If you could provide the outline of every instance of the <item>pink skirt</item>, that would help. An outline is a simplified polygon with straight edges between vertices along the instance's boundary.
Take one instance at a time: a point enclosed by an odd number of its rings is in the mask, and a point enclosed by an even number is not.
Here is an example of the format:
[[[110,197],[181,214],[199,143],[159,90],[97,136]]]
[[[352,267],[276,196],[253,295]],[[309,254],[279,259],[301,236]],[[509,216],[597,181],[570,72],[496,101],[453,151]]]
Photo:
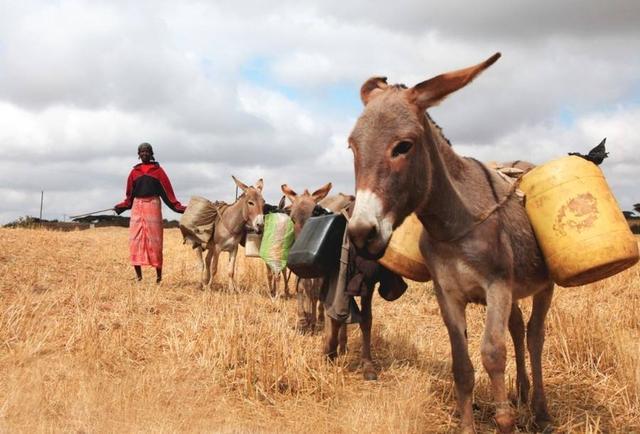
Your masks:
[[[131,216],[129,230],[130,256],[132,265],[136,266],[149,265],[155,268],[161,268],[163,260],[162,249],[163,251],[163,225],[160,198],[156,197],[146,197],[134,198],[131,212]]]

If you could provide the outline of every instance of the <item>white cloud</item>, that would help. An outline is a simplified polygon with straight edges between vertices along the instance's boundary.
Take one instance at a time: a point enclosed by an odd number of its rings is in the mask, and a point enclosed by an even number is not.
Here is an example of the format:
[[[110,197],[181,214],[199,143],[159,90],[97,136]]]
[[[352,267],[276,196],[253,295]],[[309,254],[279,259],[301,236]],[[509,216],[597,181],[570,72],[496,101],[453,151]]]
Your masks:
[[[630,177],[640,171],[637,154],[640,96],[639,3],[631,0],[508,3],[492,0],[470,10],[469,2],[379,1],[184,2],[162,1],[121,2],[62,0],[55,2],[27,1],[2,3],[0,22],[0,187],[5,198],[0,213],[0,223],[38,211],[40,190],[45,188],[50,218],[109,206],[122,198],[125,176],[136,161],[135,148],[142,141],[151,142],[182,200],[199,193],[213,199],[233,199],[232,173],[249,183],[264,176],[267,199],[278,201],[280,184],[288,183],[295,189],[314,188],[333,180],[337,192],[353,190],[352,160],[345,140],[359,112],[354,103],[361,82],[373,75],[386,75],[392,83],[414,84],[439,73],[477,63],[497,51],[504,52],[500,61],[470,85],[430,112],[460,152],[488,160],[527,158],[539,162],[570,151],[586,151],[606,135],[611,156],[602,166],[624,208],[640,201]],[[354,89],[350,96],[335,99],[335,89]],[[257,62],[262,69],[248,76],[245,67]]]

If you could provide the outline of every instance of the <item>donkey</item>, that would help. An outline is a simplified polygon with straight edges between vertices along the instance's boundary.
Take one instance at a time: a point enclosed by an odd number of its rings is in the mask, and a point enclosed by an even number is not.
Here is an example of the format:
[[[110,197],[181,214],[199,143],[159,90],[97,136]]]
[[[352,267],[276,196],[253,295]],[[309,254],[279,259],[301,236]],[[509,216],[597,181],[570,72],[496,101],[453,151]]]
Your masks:
[[[217,271],[218,258],[221,252],[229,252],[228,290],[236,290],[234,278],[236,257],[239,243],[246,234],[248,228],[261,233],[263,226],[263,214],[264,200],[262,194],[263,180],[259,179],[254,186],[247,186],[232,175],[235,183],[243,192],[239,198],[231,205],[224,204],[220,209],[219,214],[216,220],[214,232],[207,246],[206,260],[203,261],[203,250],[200,246],[196,248],[196,254],[201,265],[202,273],[201,288],[209,288]]]
[[[325,341],[323,350],[325,355],[331,359],[346,352],[347,336],[347,329],[346,324],[325,315],[324,304],[318,300],[324,279],[327,278],[301,279],[297,282],[298,314],[297,328],[301,331],[314,331],[317,324],[325,323]],[[331,196],[327,196],[333,184],[329,183],[312,193],[306,189],[302,194],[298,194],[285,184],[281,187],[283,192],[292,202],[290,215],[294,223],[294,228],[297,236],[307,220],[311,217],[316,206],[320,206],[333,212],[338,213],[348,208],[355,200],[354,196],[341,193]],[[373,294],[373,287],[361,294],[361,316],[360,327],[362,335],[362,352],[361,356],[363,376],[366,380],[377,380],[377,375],[371,355],[372,298]]]
[[[513,432],[516,414],[508,399],[505,384],[506,347],[505,332],[510,327],[516,336],[525,332],[522,316],[515,302],[525,297],[533,296],[533,308],[526,332],[533,379],[532,408],[536,425],[541,428],[550,427],[551,421],[544,392],[541,360],[545,318],[551,303],[554,287],[524,208],[515,194],[515,186],[478,161],[457,155],[440,129],[428,115],[426,109],[439,103],[449,94],[465,86],[500,57],[500,52],[475,66],[439,75],[409,88],[403,85],[388,85],[384,77],[374,77],[364,82],[360,92],[364,108],[349,137],[349,147],[353,150],[356,181],[356,199],[354,213],[348,225],[350,238],[362,253],[377,259],[383,255],[393,230],[412,212],[416,213],[425,230],[419,242],[433,280],[438,304],[449,335],[452,352],[452,367],[462,432],[475,432],[472,407],[474,372],[468,353],[465,312],[469,302],[486,304],[486,319],[481,347],[482,362],[490,378],[496,407],[495,421],[500,432]],[[516,379],[521,401],[527,400],[528,381],[524,370]],[[514,337],[517,358],[521,355],[521,368],[524,363],[524,344]]]
[[[296,282],[297,314],[298,318],[296,329],[303,333],[314,332],[317,324],[324,323],[324,311],[323,306],[319,299],[322,282],[322,278],[304,279],[297,278]],[[328,194],[332,186],[329,182],[311,194],[306,188],[302,194],[298,194],[290,188],[286,183],[281,186],[282,193],[292,202],[289,208],[289,214],[294,225],[294,232],[297,238],[308,218],[312,216],[315,208]]]

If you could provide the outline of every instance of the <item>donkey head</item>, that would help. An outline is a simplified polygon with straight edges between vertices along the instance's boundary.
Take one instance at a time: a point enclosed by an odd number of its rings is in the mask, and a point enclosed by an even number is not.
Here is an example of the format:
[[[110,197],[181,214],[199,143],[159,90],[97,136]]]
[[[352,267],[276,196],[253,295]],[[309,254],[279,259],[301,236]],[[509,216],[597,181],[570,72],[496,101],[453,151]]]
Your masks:
[[[262,178],[257,181],[254,186],[248,186],[240,181],[232,175],[233,180],[236,184],[243,192],[242,196],[240,200],[243,201],[242,210],[242,215],[248,228],[258,233],[262,231],[264,223],[263,212],[265,202],[262,195],[263,183]]]
[[[326,197],[332,187],[332,183],[328,183],[312,193],[305,189],[303,193],[299,195],[286,184],[281,185],[282,191],[288,199],[292,202],[290,212],[289,214],[294,224],[294,229],[296,237],[297,237],[308,218],[312,216],[314,209],[321,200]]]
[[[354,211],[348,227],[350,237],[362,254],[371,257],[380,257],[384,252],[394,228],[401,224],[405,217],[416,209],[430,194],[432,183],[431,169],[433,155],[429,152],[434,142],[426,123],[425,109],[436,105],[451,93],[463,87],[499,58],[501,54],[497,53],[485,61],[475,66],[439,75],[409,88],[403,85],[387,85],[385,77],[372,77],[364,83],[360,92],[364,108],[349,138],[349,147],[353,150],[356,181],[356,199]]]

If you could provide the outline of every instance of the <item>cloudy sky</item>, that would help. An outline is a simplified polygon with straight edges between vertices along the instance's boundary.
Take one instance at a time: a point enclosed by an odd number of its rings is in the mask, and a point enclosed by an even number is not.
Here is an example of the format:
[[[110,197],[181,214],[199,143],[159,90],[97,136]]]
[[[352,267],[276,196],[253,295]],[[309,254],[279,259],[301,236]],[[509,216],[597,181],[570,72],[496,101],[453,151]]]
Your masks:
[[[640,201],[640,127],[640,1],[586,0],[524,2],[486,1],[296,1],[54,1],[0,1],[0,224],[25,215],[39,215],[40,193],[44,189],[44,218],[53,219],[109,207],[123,199],[126,176],[137,160],[136,149],[139,142],[149,141],[172,181],[179,199],[186,203],[192,194],[229,202],[235,195],[232,173],[248,184],[263,176],[267,201],[278,202],[282,182],[297,190],[314,189],[331,180],[336,191],[353,192],[352,158],[345,141],[361,109],[358,93],[361,83],[372,75],[388,76],[390,82],[412,85],[434,75],[478,63],[499,50],[504,56],[475,82],[430,111],[459,153],[485,160],[527,159],[539,164],[572,151],[586,152],[606,136],[610,157],[602,166],[623,210]],[[178,217],[164,207],[166,218]]]

